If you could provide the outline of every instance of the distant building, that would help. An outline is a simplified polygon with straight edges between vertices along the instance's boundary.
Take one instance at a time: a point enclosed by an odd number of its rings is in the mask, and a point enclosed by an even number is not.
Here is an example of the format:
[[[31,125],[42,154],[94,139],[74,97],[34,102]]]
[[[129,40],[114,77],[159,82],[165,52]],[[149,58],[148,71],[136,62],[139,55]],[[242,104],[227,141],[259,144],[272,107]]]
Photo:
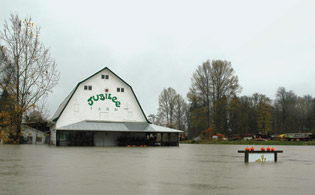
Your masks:
[[[25,144],[45,144],[46,142],[46,133],[26,125],[22,125],[21,134],[23,138],[21,139],[20,143]],[[8,139],[9,135],[9,130],[1,130],[0,133],[0,143],[6,143],[6,141],[4,140]]]
[[[77,84],[76,86],[64,100],[61,104],[52,118],[53,124],[50,129],[50,143],[59,146],[125,146],[130,145],[134,146],[157,145],[173,145],[178,146],[179,142],[179,135],[182,131],[155,125],[151,124],[148,120],[131,86],[109,69],[106,67],[98,72]]]
[[[26,141],[26,144],[45,144],[46,139],[46,135],[45,133],[41,131],[25,125],[22,126],[22,131],[21,131],[25,141]]]

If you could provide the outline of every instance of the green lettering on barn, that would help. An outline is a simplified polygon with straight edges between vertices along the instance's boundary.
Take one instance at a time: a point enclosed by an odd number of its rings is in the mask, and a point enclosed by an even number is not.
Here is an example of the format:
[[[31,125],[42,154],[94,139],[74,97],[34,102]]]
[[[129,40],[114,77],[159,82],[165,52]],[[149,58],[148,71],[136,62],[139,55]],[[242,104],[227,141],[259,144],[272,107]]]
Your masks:
[[[105,93],[106,94],[100,94],[92,96],[87,100],[89,105],[91,106],[95,103],[93,102],[102,101],[109,100],[113,102],[113,104],[114,102],[116,107],[120,107],[121,104],[120,101],[117,101],[117,97],[115,96],[111,97],[111,96],[110,92],[109,94]]]

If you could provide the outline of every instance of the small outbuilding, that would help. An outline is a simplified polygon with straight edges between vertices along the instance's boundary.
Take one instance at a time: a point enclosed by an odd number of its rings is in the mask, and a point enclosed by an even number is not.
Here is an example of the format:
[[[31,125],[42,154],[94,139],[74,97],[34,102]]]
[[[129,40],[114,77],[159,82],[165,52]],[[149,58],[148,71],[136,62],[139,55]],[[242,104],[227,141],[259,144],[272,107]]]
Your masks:
[[[39,130],[26,125],[22,125],[21,132],[22,138],[20,141],[20,143],[25,144],[45,144],[46,142],[46,137],[47,137],[45,132]],[[0,143],[6,143],[6,139],[7,141],[9,138],[9,130],[1,130],[0,133]]]
[[[50,144],[61,146],[140,146],[179,146],[179,135],[182,131],[152,124],[147,118],[131,86],[109,69],[106,67],[84,80],[78,83],[75,87],[60,105],[52,119],[53,123],[50,129]]]
[[[41,131],[25,125],[22,126],[22,131],[21,131],[25,141],[26,141],[26,144],[45,144],[46,139],[46,135],[45,133]]]

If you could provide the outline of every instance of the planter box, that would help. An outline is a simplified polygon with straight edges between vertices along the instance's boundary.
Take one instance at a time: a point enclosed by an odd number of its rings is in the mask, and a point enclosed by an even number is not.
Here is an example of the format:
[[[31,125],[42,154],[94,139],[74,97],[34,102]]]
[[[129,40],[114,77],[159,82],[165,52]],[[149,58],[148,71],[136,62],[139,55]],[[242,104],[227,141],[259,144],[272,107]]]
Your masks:
[[[243,153],[245,154],[244,159],[245,162],[266,162],[270,161],[277,162],[277,154],[279,153],[283,153],[283,151],[282,150],[270,151],[251,151],[239,150],[238,153]]]

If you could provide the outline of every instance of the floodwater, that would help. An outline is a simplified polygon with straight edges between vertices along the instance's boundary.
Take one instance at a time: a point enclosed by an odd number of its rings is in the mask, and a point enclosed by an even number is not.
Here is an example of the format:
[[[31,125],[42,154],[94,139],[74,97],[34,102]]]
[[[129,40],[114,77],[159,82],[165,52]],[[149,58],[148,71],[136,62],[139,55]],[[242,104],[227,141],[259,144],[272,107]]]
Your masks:
[[[284,153],[278,154],[278,162],[250,163],[244,163],[244,156],[236,151],[245,148],[241,145],[189,145],[182,144],[178,147],[149,147],[145,148],[109,147],[51,147],[44,145],[0,145],[0,195],[14,194],[32,195],[43,194],[89,195],[98,194],[142,194],[146,195],[155,194],[249,194],[314,194],[315,188],[315,146],[273,146],[278,150],[284,150]]]

